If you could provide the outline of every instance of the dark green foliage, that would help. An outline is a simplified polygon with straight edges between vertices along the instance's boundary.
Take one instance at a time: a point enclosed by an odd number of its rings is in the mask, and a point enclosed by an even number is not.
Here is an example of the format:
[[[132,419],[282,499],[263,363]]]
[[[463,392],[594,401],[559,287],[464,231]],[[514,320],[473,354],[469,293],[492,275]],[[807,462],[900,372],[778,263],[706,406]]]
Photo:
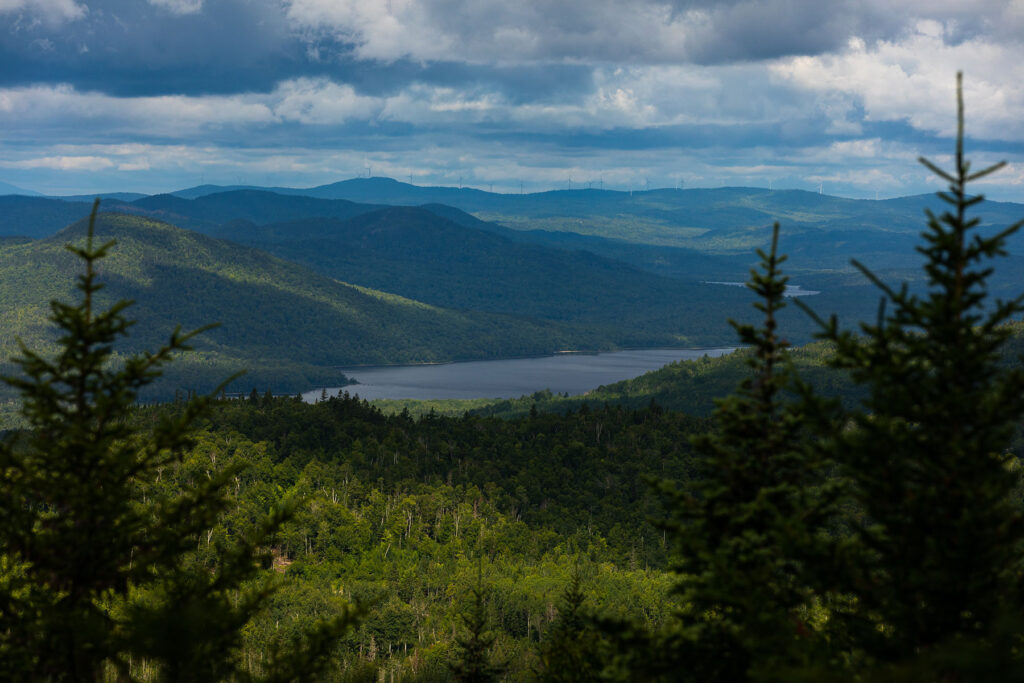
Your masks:
[[[839,330],[834,316],[821,335],[835,345],[834,365],[848,371],[853,382],[867,389],[862,408],[847,413],[835,424],[828,445],[852,486],[857,515],[851,522],[853,539],[835,571],[856,601],[856,617],[848,625],[861,648],[880,662],[935,661],[937,655],[973,646],[976,665],[991,657],[1007,656],[1008,641],[994,637],[1006,615],[1019,615],[1022,605],[1019,584],[1024,537],[1017,474],[1007,450],[1024,409],[1024,369],[1000,364],[1011,330],[1005,325],[1023,310],[1024,298],[992,301],[987,288],[993,258],[1004,255],[1006,241],[1022,223],[991,234],[979,233],[979,220],[966,215],[982,198],[967,193],[967,184],[997,170],[1001,164],[973,173],[963,155],[963,107],[958,75],[958,132],[954,170],[948,174],[922,158],[924,164],[949,183],[949,191],[938,194],[950,209],[938,216],[930,213],[922,247],[929,289],[922,295],[884,286],[866,267],[860,269],[885,292],[876,323],[862,326],[861,335]]]
[[[204,403],[195,401],[173,419],[160,420],[152,431],[141,431],[126,419],[140,389],[151,382],[174,351],[184,349],[190,336],[175,332],[167,344],[154,353],[129,358],[121,370],[106,369],[114,340],[126,335],[130,322],[122,315],[128,301],[94,314],[93,298],[103,286],[96,281],[95,264],[110,250],[111,242],[94,248],[91,228],[85,246],[68,248],[86,263],[86,271],[77,283],[83,299],[79,305],[52,303],[52,318],[62,332],[60,354],[52,362],[23,346],[19,364],[25,376],[4,378],[23,395],[23,413],[32,430],[26,443],[5,443],[0,451],[4,494],[0,499],[0,525],[4,539],[5,579],[0,607],[5,625],[1,659],[10,673],[73,680],[93,680],[121,649],[119,627],[100,601],[126,598],[131,583],[145,583],[183,551],[186,540],[210,523],[219,510],[218,481],[157,508],[139,508],[134,501],[135,482],[176,460],[189,445],[188,430]]]
[[[160,496],[152,484],[193,446],[195,423],[211,399],[192,399],[144,426],[132,414],[140,391],[158,377],[163,366],[201,330],[183,335],[178,329],[159,350],[127,357],[115,367],[110,364],[114,343],[127,335],[132,323],[123,315],[130,302],[121,300],[105,310],[97,310],[97,262],[107,256],[114,243],[94,245],[95,204],[83,247],[67,246],[85,264],[85,273],[78,278],[79,304],[51,303],[52,320],[60,331],[57,356],[51,360],[21,345],[20,376],[3,378],[20,393],[28,432],[0,443],[0,676],[6,680],[50,680],[93,681],[108,673],[129,680],[140,658],[158,666],[162,681],[220,681],[242,674],[237,652],[242,627],[256,614],[273,587],[264,581],[251,583],[261,569],[260,547],[264,547],[288,514],[286,505],[224,547],[217,561],[205,566],[192,551],[201,532],[215,526],[227,507],[226,486],[240,471],[226,468],[187,489]],[[315,671],[329,651],[320,638],[310,642],[301,663],[282,655],[280,665],[298,664]],[[316,629],[318,634],[340,634],[351,622],[344,610]],[[278,669],[286,678],[296,673]]]
[[[732,395],[717,402],[714,431],[694,438],[697,476],[687,487],[664,486],[673,499],[667,528],[673,532],[680,558],[675,568],[681,577],[678,588],[684,605],[681,647],[701,670],[699,680],[732,681],[770,677],[805,661],[812,632],[806,623],[813,593],[803,572],[802,558],[811,556],[830,511],[830,499],[822,490],[824,462],[804,443],[802,408],[782,395],[794,382],[786,363],[787,342],[777,336],[776,312],[783,306],[786,281],[778,267],[783,258],[777,255],[778,228],[776,224],[769,253],[760,252],[763,272],[753,272],[748,286],[761,299],[754,305],[765,316],[762,327],[734,323],[741,342],[753,349],[747,361],[752,372]]]

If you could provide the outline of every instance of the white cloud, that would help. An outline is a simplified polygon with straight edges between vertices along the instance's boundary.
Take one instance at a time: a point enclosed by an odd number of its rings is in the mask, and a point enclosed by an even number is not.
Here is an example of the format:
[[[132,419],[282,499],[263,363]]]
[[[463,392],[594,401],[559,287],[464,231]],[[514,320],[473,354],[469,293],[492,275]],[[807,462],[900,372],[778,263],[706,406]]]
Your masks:
[[[79,92],[66,85],[53,86],[35,86],[0,90],[0,120],[9,129],[26,128],[38,131],[51,127],[72,127],[100,125],[105,134],[120,131],[136,136],[142,134],[179,135],[192,134],[204,128],[232,125],[272,123],[277,119],[266,103],[245,96],[204,96],[200,97],[172,96],[121,98],[94,92]]]
[[[203,7],[203,0],[147,0],[149,4],[163,8],[174,14],[181,15],[192,14],[200,12]]]
[[[383,105],[379,98],[359,96],[350,85],[338,85],[326,79],[301,78],[281,83],[269,97],[274,114],[283,120],[315,125],[340,124],[353,119],[372,119]]]
[[[949,45],[943,37],[950,28],[931,21],[918,22],[913,33],[900,42],[883,42],[870,46],[860,39],[852,39],[846,49],[838,54],[798,57],[780,61],[771,68],[777,77],[799,88],[821,94],[827,98],[857,102],[864,108],[865,119],[871,121],[905,121],[917,129],[951,136],[955,127],[954,73],[959,69],[965,72],[964,90],[969,131],[972,136],[994,139],[1024,140],[1024,90],[1019,86],[1024,78],[1024,54],[1019,45],[996,44],[979,37]]]
[[[74,0],[0,0],[0,13],[26,12],[43,18],[47,23],[54,24],[81,19],[85,16],[88,10],[87,5],[78,3]]]
[[[106,157],[98,156],[49,156],[10,161],[0,161],[0,167],[16,169],[47,169],[67,171],[95,171],[113,168],[116,164]]]

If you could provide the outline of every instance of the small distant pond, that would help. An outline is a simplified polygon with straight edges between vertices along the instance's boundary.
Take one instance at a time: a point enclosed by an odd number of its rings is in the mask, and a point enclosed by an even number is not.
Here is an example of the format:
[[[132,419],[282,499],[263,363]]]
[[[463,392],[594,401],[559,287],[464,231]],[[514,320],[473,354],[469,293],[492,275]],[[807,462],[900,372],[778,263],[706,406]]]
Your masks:
[[[800,285],[787,285],[784,294],[785,297],[795,297],[810,296],[820,294],[820,291],[803,289]],[[708,281],[704,284],[722,285],[743,287],[746,286],[746,282],[718,281]]]
[[[734,347],[699,349],[646,349],[593,354],[564,353],[546,357],[449,363],[445,364],[342,368],[342,372],[360,383],[352,386],[327,388],[328,395],[336,395],[340,389],[367,400],[384,399],[424,399],[513,398],[548,389],[556,393],[580,394],[600,386],[635,377],[675,361],[722,355],[733,351]],[[303,399],[311,403],[321,396],[322,388],[303,393]]]

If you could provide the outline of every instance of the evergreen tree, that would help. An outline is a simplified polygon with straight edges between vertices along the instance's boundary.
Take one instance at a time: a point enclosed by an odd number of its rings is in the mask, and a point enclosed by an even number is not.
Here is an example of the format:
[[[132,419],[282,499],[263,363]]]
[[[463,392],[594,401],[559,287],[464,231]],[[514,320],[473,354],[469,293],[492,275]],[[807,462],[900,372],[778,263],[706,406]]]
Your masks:
[[[82,300],[76,304],[51,302],[52,320],[60,332],[58,356],[49,360],[22,345],[18,364],[23,374],[3,380],[20,391],[28,431],[0,444],[0,680],[95,681],[106,675],[132,681],[133,663],[143,658],[158,665],[163,681],[215,681],[244,675],[235,657],[241,629],[263,604],[273,586],[256,580],[263,560],[259,554],[288,512],[287,505],[273,512],[256,531],[226,548],[212,568],[189,561],[199,533],[214,526],[227,504],[226,487],[236,470],[223,470],[188,491],[157,501],[140,501],[139,490],[165,467],[173,467],[192,444],[191,435],[210,398],[193,398],[145,426],[133,413],[140,390],[158,378],[161,368],[202,329],[184,335],[178,328],[162,348],[112,362],[114,342],[127,335],[132,322],[123,314],[131,302],[121,300],[105,310],[97,310],[96,299],[103,286],[97,279],[96,265],[115,243],[93,243],[98,201],[93,208],[84,247],[67,246],[86,266],[76,285]],[[315,626],[308,639],[290,651],[275,653],[270,679],[286,679],[321,666],[333,646],[333,640],[352,620],[344,609],[334,620]]]
[[[570,581],[561,598],[556,619],[549,629],[539,648],[541,668],[537,680],[553,683],[571,683],[598,680],[601,670],[601,654],[598,649],[599,636],[584,606],[586,597],[582,589],[580,571],[578,565],[572,573]]]
[[[856,616],[850,627],[867,654],[880,663],[937,661],[971,644],[983,657],[941,664],[936,678],[997,655],[1009,658],[1011,640],[1000,636],[1002,616],[1019,612],[1022,605],[1019,585],[1024,535],[1019,501],[1013,496],[1017,480],[1007,448],[1024,409],[1024,368],[1006,366],[1001,360],[1010,331],[1005,324],[1024,309],[1024,297],[994,301],[986,294],[992,259],[1005,255],[1006,239],[1021,227],[1021,223],[988,235],[979,232],[979,219],[966,216],[984,197],[967,193],[967,184],[1000,169],[1002,163],[974,173],[965,158],[961,77],[958,73],[955,169],[948,173],[923,158],[921,162],[949,183],[949,190],[938,195],[950,208],[938,217],[930,211],[922,248],[928,290],[920,294],[887,286],[866,267],[855,265],[884,292],[876,323],[862,325],[861,334],[839,330],[834,315],[820,336],[835,343],[835,365],[848,371],[853,381],[868,390],[862,405],[838,423],[828,444],[850,482],[858,515],[852,521],[853,542],[843,562],[827,569],[845,578],[845,589],[855,598]]]
[[[776,314],[783,306],[787,279],[778,268],[785,257],[777,254],[779,227],[775,224],[769,253],[760,252],[762,272],[753,271],[747,286],[761,298],[754,306],[765,316],[761,327],[733,322],[742,343],[750,347],[750,374],[732,395],[717,402],[714,431],[694,438],[696,476],[685,490],[669,484],[661,487],[671,495],[671,517],[665,525],[675,537],[679,560],[674,568],[681,576],[677,589],[683,599],[682,631],[673,649],[695,681],[738,681],[771,677],[805,662],[812,630],[806,623],[813,593],[804,573],[804,559],[812,557],[821,544],[822,530],[829,516],[833,497],[831,487],[822,486],[824,461],[806,443],[801,405],[783,395],[797,386],[786,357],[787,342],[778,336]]]
[[[505,670],[505,666],[493,661],[492,654],[495,638],[488,630],[488,619],[484,588],[482,582],[482,570],[478,569],[478,578],[476,584],[471,590],[473,601],[472,609],[461,616],[466,633],[456,638],[457,650],[455,658],[450,664],[450,669],[455,680],[461,683],[486,683],[497,680]]]

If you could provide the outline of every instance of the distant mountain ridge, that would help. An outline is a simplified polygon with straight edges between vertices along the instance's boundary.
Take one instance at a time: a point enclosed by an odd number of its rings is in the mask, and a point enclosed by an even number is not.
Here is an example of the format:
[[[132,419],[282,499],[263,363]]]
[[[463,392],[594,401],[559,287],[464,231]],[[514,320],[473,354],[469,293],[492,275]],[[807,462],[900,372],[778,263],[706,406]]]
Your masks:
[[[803,250],[829,268],[848,266],[850,246],[874,254],[884,253],[874,248],[890,234],[918,235],[925,209],[944,210],[941,200],[930,194],[882,200],[847,199],[807,191],[738,187],[702,189],[662,189],[629,192],[593,189],[560,190],[525,194],[501,194],[470,188],[416,186],[388,178],[356,178],[311,188],[273,188],[278,193],[379,204],[402,205],[442,204],[473,214],[476,218],[519,230],[541,230],[609,238],[639,244],[688,248],[707,254],[742,255],[766,245],[769,225],[778,220],[783,226],[783,237],[797,245],[789,251],[800,267],[814,267],[813,261],[804,262]],[[981,214],[986,226],[1008,226],[1024,213],[1024,204],[986,201]],[[214,185],[171,193],[184,196],[213,192]],[[1024,253],[1024,237],[1012,246]],[[818,251],[831,242],[840,242],[840,247]],[[808,245],[800,244],[799,236],[810,234]],[[828,233],[844,234],[840,240],[829,240]],[[860,243],[852,246],[849,239],[858,238]]]
[[[11,195],[34,196],[42,196],[41,193],[19,187],[12,184],[0,181],[0,195]]]

